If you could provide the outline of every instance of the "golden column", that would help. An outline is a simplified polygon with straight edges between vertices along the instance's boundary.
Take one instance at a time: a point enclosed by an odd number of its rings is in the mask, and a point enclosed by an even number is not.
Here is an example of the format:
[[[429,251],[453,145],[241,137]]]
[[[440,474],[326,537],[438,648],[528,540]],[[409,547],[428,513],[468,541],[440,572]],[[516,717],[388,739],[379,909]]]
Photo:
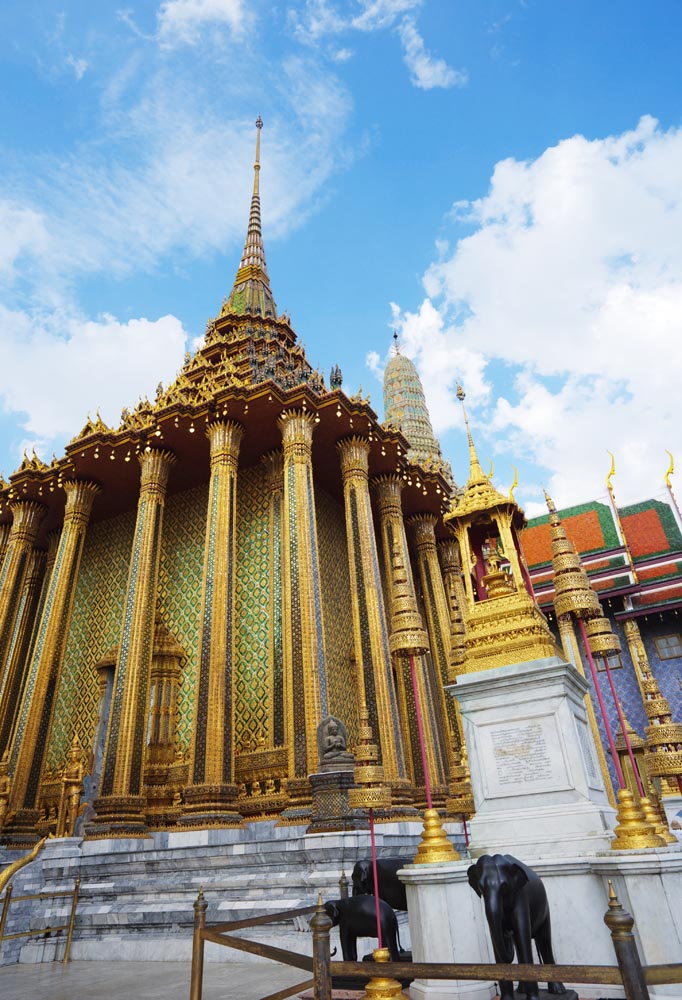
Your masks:
[[[16,731],[12,752],[11,768],[13,775],[11,806],[18,813],[10,825],[10,833],[19,840],[33,837],[38,814],[36,805],[44,757],[70,624],[76,585],[87,526],[95,497],[101,490],[94,482],[64,481],[66,497],[64,520],[31,660],[29,679],[23,701],[22,716]]]
[[[193,825],[241,825],[241,817],[233,805],[239,793],[234,780],[234,707],[233,692],[234,628],[234,586],[236,562],[236,520],[238,456],[244,428],[234,420],[210,423],[206,432],[210,442],[210,479],[205,543],[198,675],[196,687],[191,783],[184,791],[185,809],[183,823]]]
[[[661,797],[676,796],[682,793],[682,724],[673,722],[669,702],[661,693],[651,668],[636,619],[628,619],[624,624],[625,634],[649,724],[644,733],[648,750],[645,760],[649,776],[660,779]]]
[[[18,708],[20,694],[27,675],[28,666],[27,657],[39,602],[46,563],[46,554],[43,550],[33,549],[29,561],[21,599],[8,651],[5,669],[0,680],[0,756],[8,746],[10,734]]]
[[[437,548],[440,558],[444,585],[448,606],[450,622],[450,653],[448,679],[450,683],[455,683],[457,676],[460,672],[466,656],[466,644],[463,611],[465,604],[465,595],[458,544],[454,538],[437,542]],[[463,738],[458,714],[458,722],[460,742]]]
[[[394,802],[408,802],[410,797],[405,765],[405,758],[388,639],[388,631],[370,499],[368,470],[369,442],[361,436],[352,436],[338,441],[344,492],[354,631],[354,641],[360,691],[360,706],[364,702],[368,709],[372,730],[378,735],[385,780],[391,787]]]
[[[32,501],[15,501],[9,505],[13,516],[5,557],[0,570],[0,681],[5,673],[19,607],[33,547],[46,508],[42,504]]]
[[[283,413],[278,422],[282,434],[284,451],[284,480],[282,530],[282,611],[285,741],[289,754],[289,780],[287,788],[293,803],[300,804],[310,800],[309,774],[316,772],[318,767],[316,727],[328,711],[326,666],[312,464],[312,440],[316,417],[308,413],[293,410]]]
[[[402,512],[401,497],[404,481],[397,475],[384,475],[372,480],[379,513],[385,574],[389,596],[388,606],[393,608],[396,583],[396,556],[417,615],[422,626],[416,603],[416,597]],[[416,653],[415,673],[424,726],[425,746],[432,785],[435,799],[442,797],[447,768],[443,753],[443,734],[439,727],[434,706],[433,691],[427,671],[427,657]],[[411,677],[409,657],[397,651],[394,655],[397,692],[402,710],[403,738],[411,759],[414,782],[420,787],[425,787],[416,719],[416,712]],[[390,645],[395,627],[392,619]]]
[[[0,524],[0,573],[1,573],[5,556],[9,541],[11,530],[11,523]]]
[[[454,764],[454,749],[460,742],[455,703],[453,699],[447,696],[444,685],[449,681],[451,645],[450,641],[451,623],[449,605],[439,562],[435,533],[436,515],[426,513],[412,516],[407,522],[411,529],[416,551],[431,650],[433,702],[444,749],[444,766],[447,779],[451,781]]]
[[[282,517],[284,497],[284,457],[281,449],[267,453],[261,458],[266,470],[266,479],[269,498],[269,564],[270,594],[270,614],[269,655],[272,666],[270,674],[270,698],[269,727],[271,747],[282,747],[285,743],[284,703],[282,578]]]
[[[94,800],[96,833],[132,836],[145,834],[143,774],[147,709],[164,504],[169,473],[175,458],[172,452],[146,448],[140,456],[141,482],[124,609],[124,614],[104,761],[100,797]]]

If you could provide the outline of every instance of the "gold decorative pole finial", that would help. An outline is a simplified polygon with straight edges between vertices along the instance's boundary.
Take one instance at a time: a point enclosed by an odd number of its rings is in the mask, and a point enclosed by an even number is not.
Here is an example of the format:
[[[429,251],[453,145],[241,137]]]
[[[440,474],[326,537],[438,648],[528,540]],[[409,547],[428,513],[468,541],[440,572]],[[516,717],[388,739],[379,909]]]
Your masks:
[[[259,114],[255,123],[257,129],[256,146],[256,151],[254,167],[254,180],[253,195],[259,195],[259,182],[260,160],[260,132],[263,126],[263,120]]]
[[[639,582],[631,551],[625,535],[623,527],[615,497],[615,492],[611,480],[616,471],[615,466],[615,459],[614,455],[611,451],[607,450],[607,454],[611,456],[611,467],[606,479],[606,483],[613,512],[616,522],[617,531],[626,554],[632,575],[633,581],[635,584]]]
[[[670,490],[672,489],[670,481],[670,477],[674,472],[674,459],[672,453],[666,449],[666,453],[669,457],[670,461],[669,467],[665,475],[665,480],[667,488]]]
[[[462,403],[462,409],[468,438],[470,461],[470,482],[479,482],[487,478],[484,473],[480,464],[476,451],[470,429],[467,412],[463,402],[466,397],[465,391],[458,382],[456,390],[457,399]]]

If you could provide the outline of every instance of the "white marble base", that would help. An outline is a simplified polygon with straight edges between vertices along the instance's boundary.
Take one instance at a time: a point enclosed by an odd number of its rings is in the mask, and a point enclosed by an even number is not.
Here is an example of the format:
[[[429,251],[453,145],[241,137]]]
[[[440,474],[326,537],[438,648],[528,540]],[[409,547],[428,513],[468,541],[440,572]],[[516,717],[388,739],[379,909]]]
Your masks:
[[[476,813],[470,824],[470,853],[513,853],[523,858],[550,855],[588,855],[608,850],[615,815],[606,795],[584,703],[587,684],[573,666],[553,657],[460,676],[448,689],[460,704],[469,756]]]
[[[554,955],[558,964],[617,965],[610,933],[603,920],[608,904],[608,879],[612,880],[622,906],[635,917],[634,931],[642,965],[682,963],[682,851],[675,846],[667,849],[608,854],[597,858],[522,858],[544,881],[550,906]],[[470,860],[444,865],[407,866],[399,875],[406,884],[414,961],[481,963],[494,962],[483,904],[468,884],[467,875]],[[489,983],[431,980],[415,982],[410,990],[414,998],[440,1000],[490,1000],[493,987]],[[624,992],[615,987],[565,983],[583,998],[622,997]],[[682,1000],[682,985],[650,988],[651,1000]]]

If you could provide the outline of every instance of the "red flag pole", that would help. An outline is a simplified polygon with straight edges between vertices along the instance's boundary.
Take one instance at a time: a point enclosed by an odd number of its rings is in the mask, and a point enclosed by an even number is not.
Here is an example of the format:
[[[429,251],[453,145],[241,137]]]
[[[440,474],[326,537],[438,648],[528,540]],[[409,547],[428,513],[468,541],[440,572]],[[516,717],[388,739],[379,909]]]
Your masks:
[[[373,809],[369,808],[369,817],[371,844],[371,850],[373,874],[376,915],[377,929],[378,949],[382,948],[379,893],[376,848],[374,826],[374,818]]]

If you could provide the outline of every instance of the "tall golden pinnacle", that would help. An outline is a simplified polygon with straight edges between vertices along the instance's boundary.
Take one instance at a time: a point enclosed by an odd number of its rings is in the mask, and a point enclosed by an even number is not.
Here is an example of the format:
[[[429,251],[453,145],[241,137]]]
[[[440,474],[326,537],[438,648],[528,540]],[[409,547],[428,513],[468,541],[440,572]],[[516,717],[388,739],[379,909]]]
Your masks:
[[[391,654],[408,655],[411,660],[411,671],[417,670],[414,658],[429,651],[428,641],[414,597],[409,588],[406,569],[403,563],[397,543],[393,552],[394,581],[392,607],[392,633],[389,640]],[[415,862],[420,864],[445,862],[459,860],[460,856],[445,834],[438,811],[433,808],[427,808],[424,812],[424,829]],[[423,764],[426,777],[428,764],[424,759]],[[419,721],[420,706],[416,704]]]
[[[568,538],[551,498],[545,490],[545,497],[548,509],[551,532],[552,560],[554,573],[555,591],[554,605],[557,617],[568,614],[587,619],[600,615],[601,609],[598,597],[592,588],[573,544]]]
[[[682,787],[682,724],[672,722],[671,706],[662,693],[652,672],[637,622],[633,619],[625,622],[625,632],[632,656],[649,724],[646,728],[644,734],[649,752],[646,758],[648,774],[661,780],[663,798],[667,795],[677,795]]]
[[[400,548],[396,542],[393,551],[393,597],[391,607],[391,634],[389,638],[389,646],[391,654],[419,656],[429,651],[429,643],[415,599],[408,584],[407,573],[401,557]]]
[[[356,763],[354,771],[354,783],[360,787],[350,789],[348,793],[349,808],[361,810],[389,809],[391,805],[391,790],[384,783],[384,769],[378,762],[378,746],[374,743],[367,705],[363,703],[360,710],[360,721],[358,739],[358,744],[354,749]]]

